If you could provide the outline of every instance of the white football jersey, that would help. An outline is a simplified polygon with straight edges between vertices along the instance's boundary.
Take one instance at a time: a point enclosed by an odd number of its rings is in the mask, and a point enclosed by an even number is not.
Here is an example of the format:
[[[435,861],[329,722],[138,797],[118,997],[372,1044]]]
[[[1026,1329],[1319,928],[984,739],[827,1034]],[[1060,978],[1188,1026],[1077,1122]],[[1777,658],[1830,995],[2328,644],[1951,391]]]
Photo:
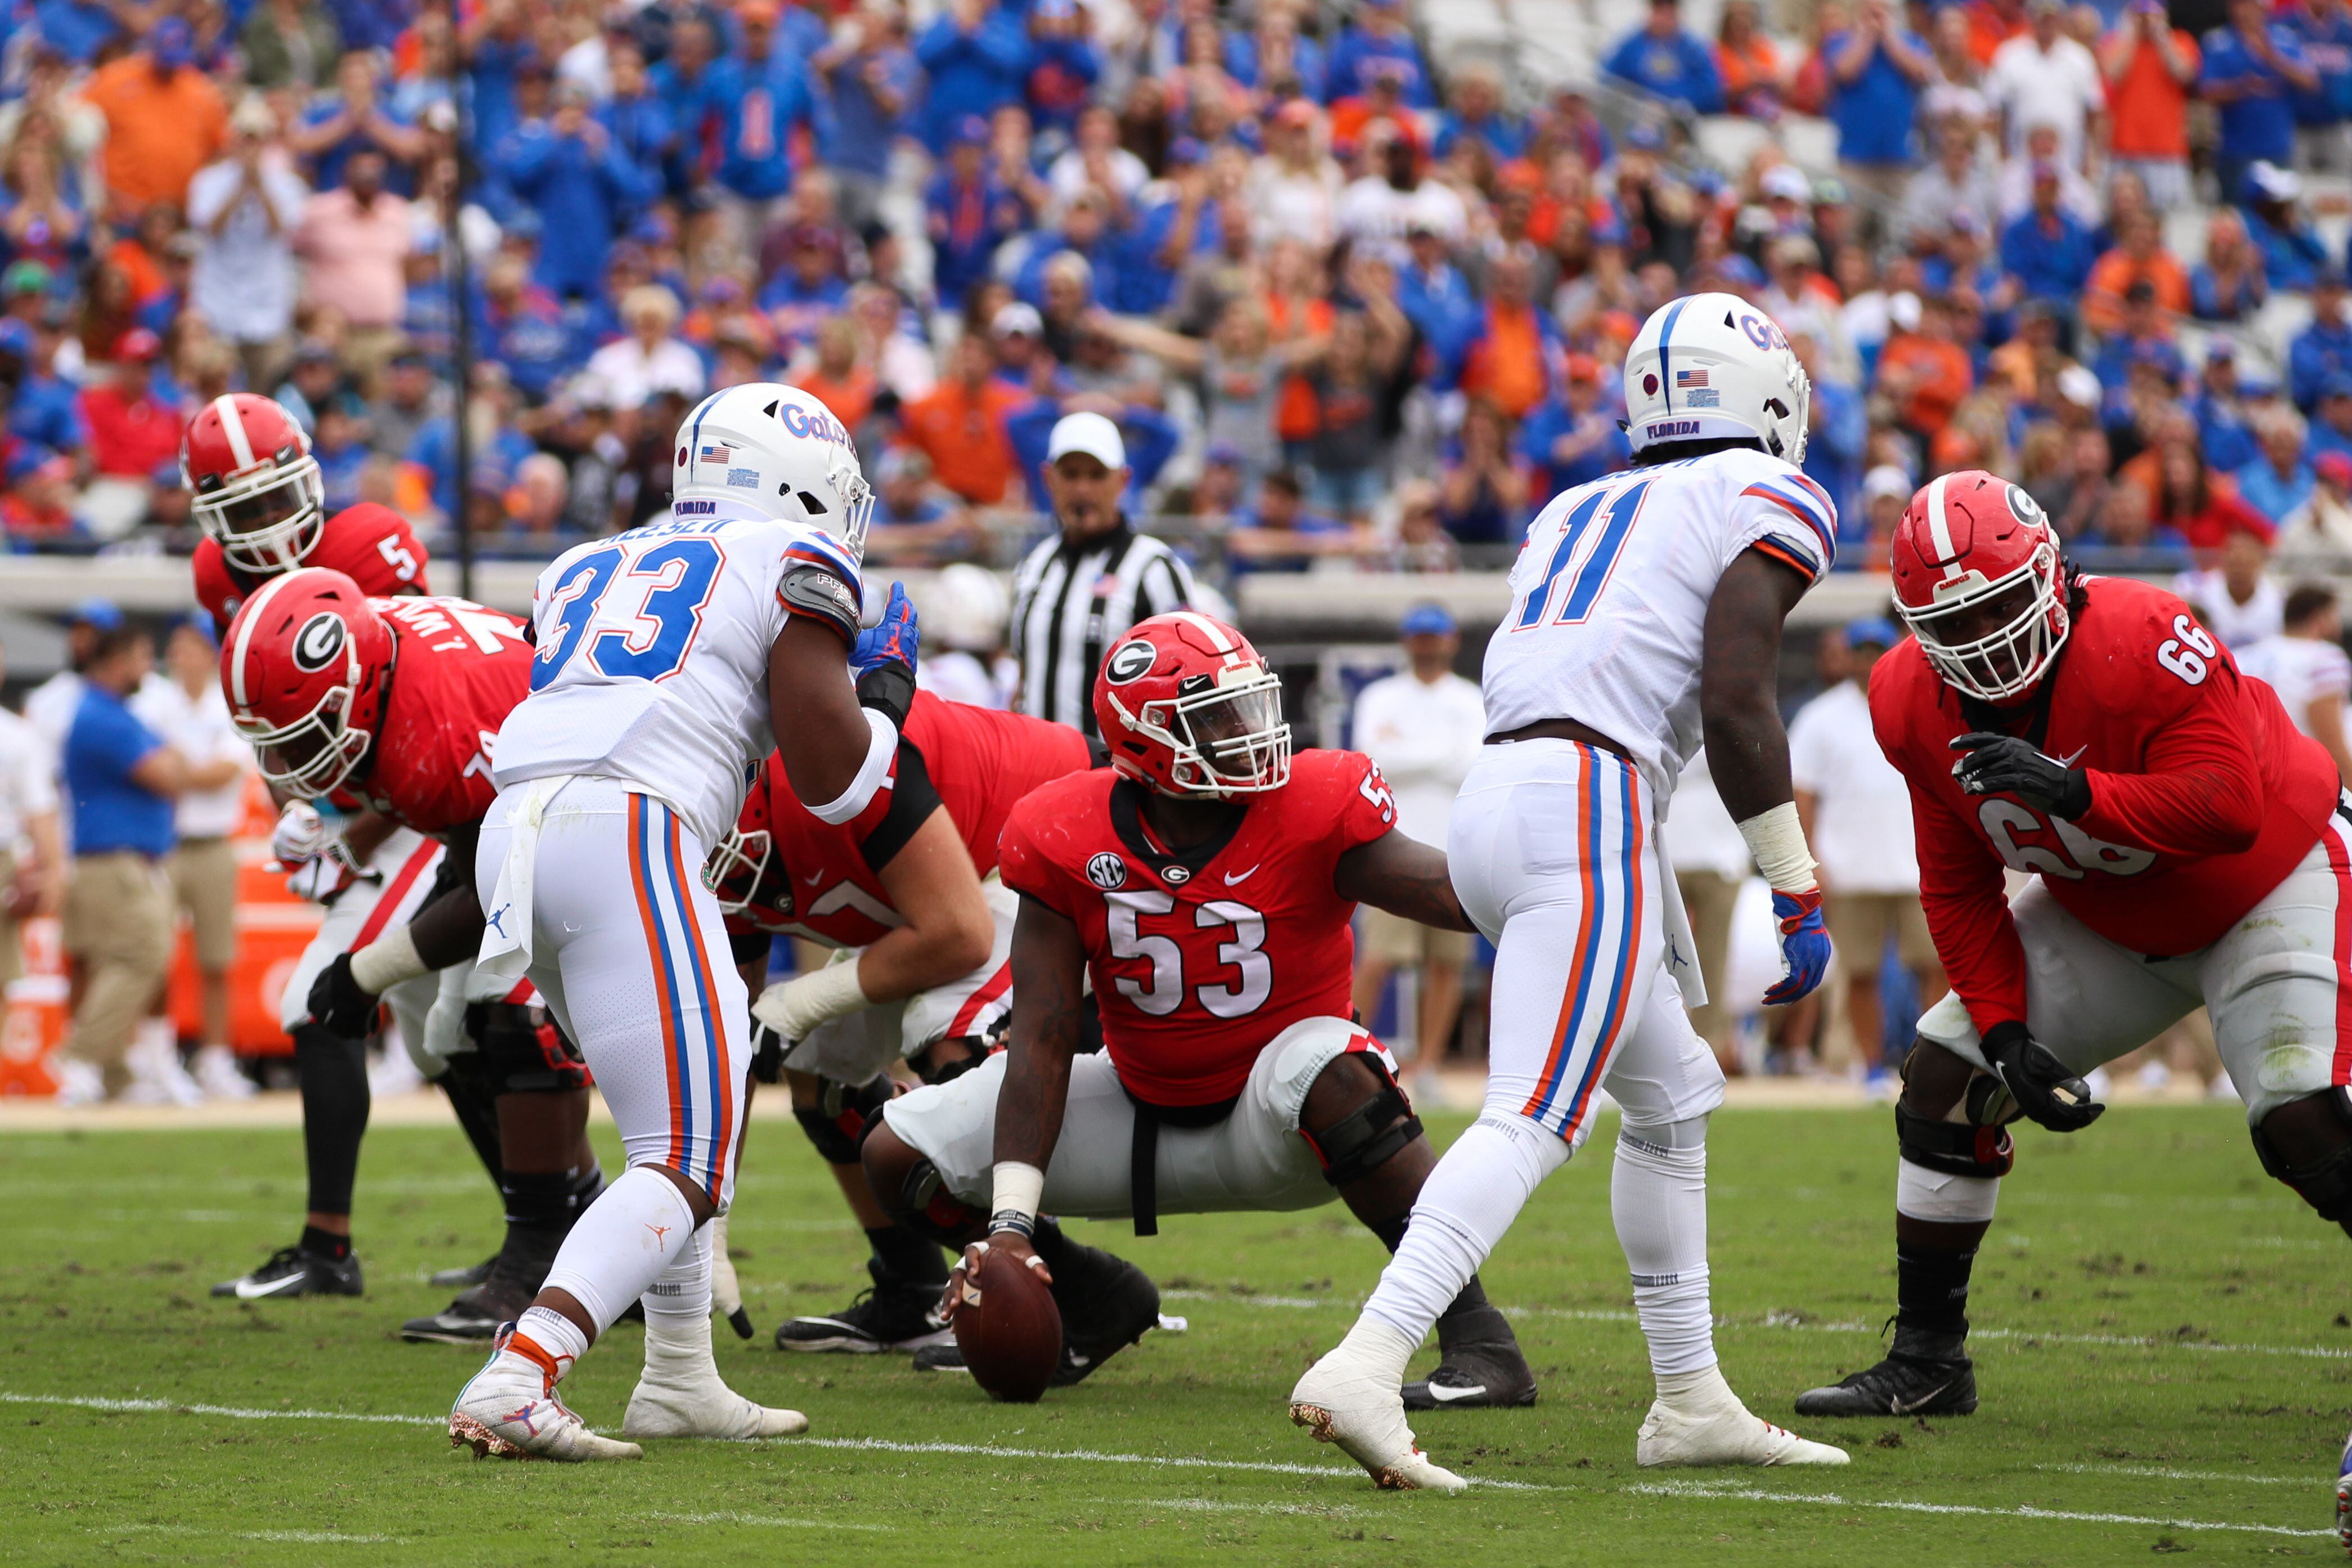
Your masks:
[[[2264,680],[2274,689],[2293,723],[2305,735],[2312,733],[2308,711],[2314,700],[2326,696],[2344,697],[2352,692],[2352,663],[2342,647],[2332,642],[2279,635],[2264,637],[2244,647],[2231,650],[2242,673]]]
[[[779,595],[780,578],[790,564],[821,564],[855,588],[860,580],[846,551],[827,534],[806,525],[771,519],[721,500],[687,500],[675,505],[673,520],[574,547],[557,558],[538,577],[532,616],[537,647],[530,695],[510,713],[498,738],[494,778],[499,787],[561,773],[617,778],[670,803],[709,847],[735,824],[751,773],[773,747],[769,700],[768,657],[789,615]]]
[[[1669,798],[1681,770],[1700,743],[1699,689],[1704,620],[1722,572],[1745,550],[1760,549],[1818,582],[1834,558],[1835,512],[1827,493],[1791,464],[1757,450],[1733,449],[1613,474],[1559,495],[1540,512],[1511,572],[1512,605],[1486,650],[1482,683],[1488,734],[1553,718],[1578,721],[1624,746],[1661,802]]]

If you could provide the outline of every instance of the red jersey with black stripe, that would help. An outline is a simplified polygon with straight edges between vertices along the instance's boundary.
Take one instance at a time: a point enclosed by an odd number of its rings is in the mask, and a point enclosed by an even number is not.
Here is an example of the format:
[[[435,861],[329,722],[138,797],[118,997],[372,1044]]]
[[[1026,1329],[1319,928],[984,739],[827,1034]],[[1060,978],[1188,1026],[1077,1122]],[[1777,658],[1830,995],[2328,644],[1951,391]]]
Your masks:
[[[1334,890],[1339,857],[1395,829],[1395,802],[1376,764],[1361,752],[1308,749],[1295,755],[1290,780],[1279,790],[1247,797],[1227,834],[1179,852],[1159,842],[1142,818],[1143,786],[1105,769],[1057,780],[1021,800],[1007,822],[1000,847],[1003,882],[1074,922],[1084,940],[1108,1054],[1126,1089],[1145,1103],[1173,1108],[1213,1105],[1239,1096],[1260,1051],[1285,1029],[1307,1017],[1350,1016],[1355,904]]]
[[[302,565],[343,572],[372,597],[429,594],[427,552],[405,518],[381,504],[362,501],[327,519]],[[197,600],[215,619],[216,634],[223,637],[241,603],[268,579],[230,563],[217,542],[208,536],[199,543],[192,562]]]
[[[524,624],[514,616],[459,599],[409,597],[372,601],[392,631],[395,649],[389,693],[364,769],[348,788],[361,803],[418,832],[436,835],[479,822],[498,793],[490,772],[497,737],[507,717],[528,692],[534,649],[524,638]]]
[[[997,869],[999,838],[1014,805],[1039,785],[1092,766],[1087,742],[1076,730],[1034,718],[958,703],[919,691],[913,700],[888,784],[860,816],[836,826],[821,821],[799,800],[775,752],[765,761],[741,822],[748,832],[766,825],[772,856],[751,906],[728,921],[730,931],[794,934],[835,948],[863,948],[903,922],[878,875],[937,805],[945,807],[981,877]]]
[[[2084,578],[2068,640],[2031,701],[2002,710],[1965,699],[1938,677],[1914,639],[1885,653],[1871,673],[1870,708],[1880,747],[1909,784],[1925,911],[1942,962],[1979,1029],[2026,1017],[2024,954],[2004,894],[2004,870],[2039,875],[2056,901],[2098,934],[2131,952],[2157,958],[2191,953],[2219,939],[2297,866],[2319,837],[2342,790],[2334,763],[2317,742],[2297,731],[2268,685],[2246,677],[2184,602],[2165,590],[2127,579]],[[2061,820],[2006,795],[1968,795],[1953,776],[1953,738],[1984,729],[2021,735],[2055,760],[2087,770],[2092,805],[2074,820]]]

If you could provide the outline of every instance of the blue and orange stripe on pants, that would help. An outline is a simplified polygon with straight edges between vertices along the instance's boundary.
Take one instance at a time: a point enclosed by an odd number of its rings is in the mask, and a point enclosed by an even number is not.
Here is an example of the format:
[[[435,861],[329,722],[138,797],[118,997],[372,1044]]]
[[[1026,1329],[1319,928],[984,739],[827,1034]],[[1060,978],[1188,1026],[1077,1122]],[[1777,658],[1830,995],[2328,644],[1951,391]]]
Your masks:
[[[1620,1039],[1630,1008],[1644,917],[1642,869],[1644,833],[1633,765],[1615,753],[1576,742],[1581,765],[1577,811],[1580,911],[1569,977],[1543,1069],[1521,1113],[1573,1142],[1590,1111],[1593,1095]],[[1607,806],[1616,805],[1614,824]]]
[[[732,1095],[711,967],[684,875],[678,819],[666,805],[633,792],[628,800],[628,840],[631,877],[657,989],[656,1003],[671,1111],[670,1142],[665,1164],[695,1181],[716,1205],[722,1200],[732,1126]],[[708,1126],[698,1127],[698,1107],[707,1100]],[[702,1070],[708,1097],[697,1084],[698,1067]]]

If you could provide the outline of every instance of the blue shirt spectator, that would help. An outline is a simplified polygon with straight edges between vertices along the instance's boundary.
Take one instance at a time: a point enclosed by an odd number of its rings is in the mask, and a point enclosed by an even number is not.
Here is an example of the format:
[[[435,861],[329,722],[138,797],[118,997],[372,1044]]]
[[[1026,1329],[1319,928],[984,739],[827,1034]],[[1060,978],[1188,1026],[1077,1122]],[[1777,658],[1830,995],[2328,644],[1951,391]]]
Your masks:
[[[419,431],[406,458],[427,470],[434,506],[446,517],[455,517],[457,502],[455,431],[453,420],[446,415],[431,419]],[[530,439],[502,419],[487,447],[478,443],[470,455],[473,468],[472,491],[502,493],[521,462],[538,449]]]
[[[1868,532],[1862,491],[1866,462],[1869,425],[1866,398],[1860,386],[1825,378],[1811,384],[1811,428],[1806,446],[1802,469],[1829,493],[1843,529],[1853,528]],[[1861,564],[1860,552],[1850,564]]]
[[[648,71],[633,47],[617,47],[611,57],[615,89],[611,96],[593,110],[593,117],[611,138],[616,150],[651,184],[665,177],[677,153],[681,137],[668,103],[655,92]]]
[[[2306,441],[2302,456],[2306,465],[2315,467],[2320,458],[2332,452],[2352,457],[2352,374],[2332,378],[2325,387],[2316,415],[2309,423]]]
[[[289,143],[308,161],[313,188],[325,191],[345,184],[345,168],[352,155],[371,151],[386,155],[384,187],[405,197],[414,190],[408,163],[425,150],[424,134],[382,95],[374,57],[353,47],[341,58],[336,70],[337,90],[313,99],[289,136]]]
[[[752,8],[743,15],[744,48],[717,67],[710,89],[719,121],[719,150],[716,178],[729,192],[749,200],[764,201],[786,194],[793,182],[789,138],[793,126],[804,127],[821,146],[829,136],[830,110],[814,89],[804,65],[776,40],[769,12]]]
[[[1114,420],[1121,435],[1131,479],[1123,498],[1129,506],[1139,506],[1142,497],[1177,449],[1181,435],[1173,422],[1161,411],[1146,406],[1133,405],[1121,409]],[[1048,495],[1043,479],[1053,428],[1067,411],[1053,398],[1041,398],[1005,419],[1005,433],[1033,497]]]
[[[830,94],[833,109],[832,134],[822,150],[827,164],[878,181],[887,176],[893,145],[907,130],[909,110],[922,100],[923,73],[910,49],[873,31],[876,24],[867,19],[853,40],[854,46],[822,50],[813,63]]]
[[[1067,137],[1080,110],[1085,108],[1101,70],[1100,53],[1082,30],[1082,14],[1075,0],[1036,0],[1031,10],[1030,58],[1024,86],[1024,96],[1036,131]]]
[[[1321,45],[1315,39],[1299,35],[1288,13],[1281,13],[1282,21],[1271,25],[1282,31],[1290,53],[1290,71],[1297,76],[1303,96],[1319,102],[1328,100],[1328,60]],[[1264,47],[1261,40],[1269,30],[1263,12],[1257,34],[1228,30],[1223,40],[1223,61],[1226,73],[1244,88],[1259,89],[1262,85]]]
[[[2001,236],[2000,257],[2003,268],[2018,280],[2024,297],[2042,296],[2055,300],[2074,300],[2080,296],[2098,253],[2094,237],[2081,222],[2057,204],[2058,181],[2054,172],[2044,170],[2035,179],[2035,205],[2009,225]]]
[[[2219,129],[2216,164],[2225,199],[2237,199],[2242,193],[2245,171],[2257,160],[2286,164],[2293,154],[2295,119],[2292,97],[2297,90],[2315,91],[2321,84],[2292,27],[2270,20],[2264,0],[2231,0],[2231,26],[2208,32],[2201,42],[2200,95],[2218,105]]]
[[[495,29],[478,37],[469,49],[468,72],[471,82],[471,116],[474,144],[478,150],[495,148],[513,132],[520,118],[517,104],[517,82],[526,66],[537,63],[536,50],[525,36],[504,37]],[[509,25],[519,26],[524,18],[519,7],[509,13]]]
[[[1090,297],[1097,301],[1120,298],[1122,290],[1119,276],[1123,257],[1119,237],[1108,227],[1100,197],[1089,191],[1069,205],[1061,229],[1034,235],[1015,281],[1015,292],[1024,300],[1042,309],[1045,302],[1045,277],[1047,265],[1057,256],[1073,252],[1088,263]]]
[[[1396,303],[1401,310],[1443,364],[1455,363],[1483,319],[1483,308],[1458,270],[1444,258],[1444,246],[1430,236],[1415,235],[1411,241],[1413,254],[1410,263],[1397,272]]]
[[[2296,124],[2303,126],[2328,126],[2342,122],[2352,105],[2352,16],[2332,4],[2324,14],[2305,0],[2280,12],[2278,20],[2296,36],[2307,62],[2321,79],[2314,91],[2295,90],[2291,99]]]
[[[77,65],[88,65],[100,48],[116,38],[122,30],[113,6],[98,0],[41,0],[34,6],[35,19],[42,43]]]
[[[932,177],[925,194],[928,232],[934,252],[934,291],[944,305],[953,309],[973,285],[987,279],[995,250],[1023,226],[1024,207],[1018,197],[985,165],[987,126],[973,115],[954,131],[946,168]]]
[[[542,286],[529,280],[525,267],[518,258],[504,255],[492,263],[479,300],[477,342],[483,355],[505,367],[514,385],[534,402],[544,398],[558,381],[579,364],[585,355],[556,297]]]
[[[1617,424],[1620,411],[1604,407],[1595,369],[1583,355],[1572,356],[1567,382],[1534,407],[1518,428],[1517,447],[1533,470],[1535,492],[1548,497],[1625,468],[1630,461],[1630,440]]]
[[[718,142],[715,89],[720,85],[716,40],[710,26],[700,17],[688,14],[673,27],[669,55],[647,68],[649,87],[667,108],[677,137],[677,150],[664,173],[673,195],[685,195],[700,177],[704,165],[716,162]]]
[[[2226,353],[2218,360],[2210,349],[2204,385],[2189,399],[2189,408],[2197,424],[2199,445],[2210,468],[2231,472],[2255,459],[2257,447],[2236,395],[2234,361]]]
[[[2247,176],[2249,187],[2258,195],[2242,214],[2249,240],[2262,258],[2264,282],[2269,289],[2309,289],[2315,271],[2330,264],[2325,242],[2290,198],[2275,199],[2260,195],[2263,185],[2278,191],[2300,191],[2299,176],[2266,163],[2257,163]]]
[[[1016,8],[990,0],[959,0],[921,31],[914,44],[916,58],[930,77],[921,135],[934,153],[945,149],[951,131],[967,116],[991,114],[998,107],[1021,100],[1026,83],[1032,48]]]
[[[2295,443],[2288,466],[2282,470],[2269,450],[2236,471],[2234,477],[2241,498],[2275,524],[2309,500],[2315,483],[2315,474],[2307,455],[2300,449],[2300,432],[2287,426],[2273,434],[2264,446],[2277,445],[2283,452],[2290,442]]]
[[[87,680],[61,752],[62,773],[72,805],[70,822],[73,854],[79,857],[129,851],[157,859],[169,854],[175,846],[173,801],[140,783],[133,775],[139,765],[163,748],[165,742],[132,714],[121,693],[99,678]],[[126,659],[120,658],[107,662],[122,667]]]
[[[1932,58],[1927,43],[1892,22],[1883,3],[1865,5],[1863,22],[1852,30],[1829,36],[1821,51],[1829,67],[1828,115],[1837,127],[1839,161],[1867,165],[1911,165],[1920,161],[1916,129],[1919,90],[1932,74]]]
[[[1605,61],[1605,71],[1645,91],[1703,114],[1721,112],[1725,101],[1719,68],[1711,45],[1681,27],[1677,0],[1652,0],[1647,25],[1623,40]]]
[[[527,121],[499,153],[499,163],[510,188],[540,215],[542,229],[534,280],[561,298],[594,293],[615,234],[624,226],[635,205],[655,195],[651,174],[629,161],[603,124],[587,117],[584,92],[569,83],[558,89],[556,112],[548,120]]]
[[[1396,68],[1404,101],[1418,110],[1437,106],[1428,69],[1403,17],[1400,0],[1362,0],[1355,24],[1344,28],[1331,47],[1325,73],[1324,89],[1328,100],[1370,95],[1375,76],[1383,68]]]
[[[2335,374],[2352,373],[2352,321],[2347,321],[2345,310],[2346,291],[2344,274],[2331,267],[2323,268],[2315,276],[2312,300],[2315,314],[2312,322],[2291,342],[2289,355],[2289,392],[2295,405],[2307,413],[2315,407],[2322,388]]]

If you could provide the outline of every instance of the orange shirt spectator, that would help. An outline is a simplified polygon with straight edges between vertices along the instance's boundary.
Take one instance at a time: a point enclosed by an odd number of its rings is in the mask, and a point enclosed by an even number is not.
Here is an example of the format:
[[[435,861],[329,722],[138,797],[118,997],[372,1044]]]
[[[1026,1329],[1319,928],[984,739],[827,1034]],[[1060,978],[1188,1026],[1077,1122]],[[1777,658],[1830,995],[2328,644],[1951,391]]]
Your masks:
[[[1281,342],[1298,337],[1325,338],[1330,331],[1336,312],[1328,300],[1309,297],[1302,300],[1271,291],[1262,297],[1271,341]],[[1276,414],[1277,432],[1286,442],[1310,439],[1319,427],[1319,416],[1314,390],[1304,374],[1295,374],[1286,378]]]
[[[2125,297],[2134,283],[2146,280],[2153,290],[2155,305],[2171,315],[2187,315],[2191,303],[2188,275],[2177,259],[2159,247],[2141,256],[2122,245],[2105,253],[2094,266],[2085,284],[2082,312],[2084,322],[2101,334],[2114,333],[2121,324]]]
[[[2174,161],[2187,158],[2188,102],[2200,69],[2201,53],[2190,33],[2168,28],[2169,44],[2181,68],[2177,72],[2166,60],[2152,30],[2164,26],[2161,8],[2152,14],[2137,11],[2101,47],[2100,61],[2107,87],[2111,154],[2120,158]]]
[[[1981,66],[1990,66],[1993,56],[2003,43],[2030,30],[2024,5],[2018,0],[1968,0],[1963,8],[1969,26],[1969,51]]]
[[[849,430],[856,431],[870,415],[880,383],[871,370],[854,366],[843,375],[830,375],[819,365],[800,375],[794,384],[816,398]]]
[[[1974,388],[1974,374],[1967,353],[1940,331],[1898,331],[1889,337],[1882,352],[1878,371],[1880,387],[1895,399],[1901,425],[1930,439],[1945,427],[1960,401]]]
[[[910,441],[931,459],[935,479],[970,504],[986,506],[1003,502],[1018,466],[1004,426],[1008,416],[1031,401],[1030,394],[1000,382],[992,374],[992,354],[978,334],[969,334],[958,342],[952,375],[941,380],[931,394],[902,408],[901,422]]]
[[[1509,308],[1498,301],[1486,305],[1485,328],[1465,355],[1459,381],[1464,393],[1486,398],[1516,424],[1543,399],[1547,390],[1544,364],[1546,347],[1539,322],[1532,307]]]
[[[97,70],[85,86],[80,96],[104,117],[108,128],[100,166],[113,212],[128,217],[155,201],[184,205],[189,181],[227,144],[229,113],[217,87],[193,64],[193,45],[186,22],[169,16],[150,29],[148,50],[122,58]]]

